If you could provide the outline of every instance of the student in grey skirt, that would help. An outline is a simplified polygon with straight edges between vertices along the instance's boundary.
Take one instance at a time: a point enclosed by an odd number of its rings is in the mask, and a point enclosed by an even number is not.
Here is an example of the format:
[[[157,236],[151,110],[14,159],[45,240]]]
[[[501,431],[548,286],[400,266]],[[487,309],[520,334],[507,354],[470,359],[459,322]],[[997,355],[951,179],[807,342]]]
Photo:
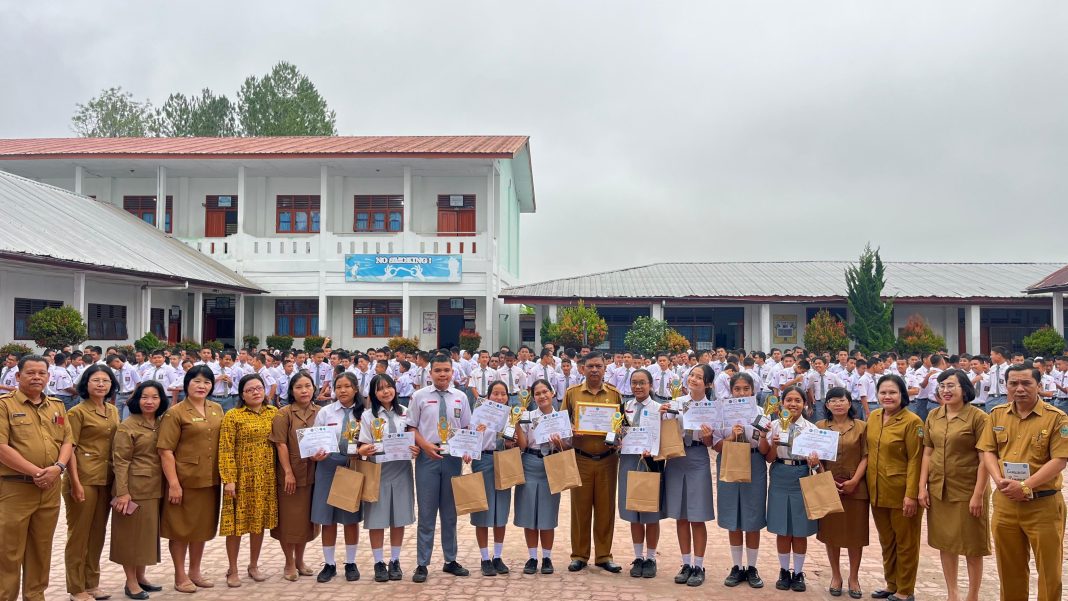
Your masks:
[[[533,432],[543,416],[554,414],[554,393],[546,380],[538,380],[533,384],[532,391],[535,408],[527,413],[517,429],[517,441],[523,452],[525,483],[516,487],[514,525],[523,528],[529,556],[523,570],[524,574],[533,574],[538,571],[537,555],[539,540],[542,548],[541,574],[550,574],[554,572],[551,556],[558,519],[561,493],[552,494],[549,489],[543,458],[554,450],[564,450],[570,446],[570,438],[562,439],[555,433],[548,443],[539,445],[535,441]]]
[[[664,506],[663,479],[661,479],[660,510],[656,512],[634,512],[626,509],[627,500],[628,472],[637,470],[644,464],[643,468],[651,472],[663,472],[663,462],[656,462],[647,451],[643,455],[631,454],[621,454],[618,467],[618,510],[620,518],[630,523],[630,527],[635,556],[630,572],[631,577],[653,578],[656,574],[656,550],[660,534],[660,521],[664,516]],[[631,374],[631,387],[635,397],[624,404],[624,414],[628,427],[638,427],[661,419],[660,404],[650,395],[652,378],[650,372],[644,369],[638,369]]]
[[[483,475],[485,489],[488,507],[487,511],[475,512],[470,515],[470,522],[474,526],[481,557],[481,575],[492,576],[508,574],[510,570],[503,561],[502,554],[511,503],[511,488],[500,491],[496,490],[494,475],[494,453],[498,450],[504,450],[503,440],[497,432],[483,431],[484,444],[481,458],[471,462],[472,471]],[[487,399],[508,406],[507,386],[502,382],[495,382],[487,389]],[[494,546],[492,561],[489,554],[488,541],[490,527],[493,529]],[[507,445],[514,446],[514,442]]]
[[[808,458],[793,455],[789,446],[779,444],[784,428],[780,420],[774,420],[771,424],[767,436],[760,441],[760,450],[771,463],[768,509],[768,529],[777,535],[776,540],[780,564],[780,573],[776,585],[776,589],[803,592],[807,589],[803,572],[808,538],[818,532],[818,521],[808,519],[804,505],[799,479],[810,475],[810,467],[819,467],[819,460],[814,453]],[[805,405],[804,394],[796,387],[789,387],[784,390],[782,399],[783,409],[789,412],[787,430],[795,437],[799,432],[815,427],[801,416]],[[790,555],[793,551],[793,571],[790,570]]]
[[[389,461],[381,465],[379,500],[373,503],[364,501],[361,509],[364,519],[364,526],[368,531],[374,562],[375,581],[402,580],[403,574],[399,562],[405,527],[415,522],[415,494],[413,470],[411,461]],[[406,409],[400,402],[394,380],[387,374],[380,374],[373,377],[370,383],[370,407],[364,411],[361,421],[359,454],[364,458],[376,461],[374,433],[376,422],[383,435],[404,433],[406,429],[405,419]],[[390,530],[391,559],[387,567],[383,548],[386,528]],[[419,454],[418,446],[411,445],[412,458]]]
[[[717,429],[714,435],[714,447],[718,454],[722,451],[723,441],[748,441],[750,445],[751,483],[737,483],[723,482],[718,476],[721,460],[717,454],[717,509],[719,525],[728,531],[733,567],[724,582],[724,586],[733,587],[745,581],[753,588],[761,588],[765,585],[756,568],[760,541],[760,532],[766,525],[767,469],[765,458],[759,451],[759,441],[760,431],[750,426],[735,425],[730,429]],[[731,377],[730,382],[732,398],[754,396],[755,386],[752,378],[747,372],[740,372]],[[745,555],[743,560],[743,538]]]

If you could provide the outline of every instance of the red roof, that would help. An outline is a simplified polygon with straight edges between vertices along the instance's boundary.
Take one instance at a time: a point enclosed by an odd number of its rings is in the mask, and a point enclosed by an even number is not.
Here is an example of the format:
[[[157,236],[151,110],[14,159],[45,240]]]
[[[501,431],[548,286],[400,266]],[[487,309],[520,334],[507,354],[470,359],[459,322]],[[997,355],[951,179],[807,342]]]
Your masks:
[[[413,158],[513,158],[529,140],[525,136],[334,136],[330,137],[132,138],[72,138],[0,139],[0,160],[52,159],[61,158],[283,158],[311,157],[334,158],[402,157]]]
[[[1026,289],[1026,293],[1033,294],[1047,292],[1068,291],[1068,265],[1051,274],[1042,280],[1032,285]]]

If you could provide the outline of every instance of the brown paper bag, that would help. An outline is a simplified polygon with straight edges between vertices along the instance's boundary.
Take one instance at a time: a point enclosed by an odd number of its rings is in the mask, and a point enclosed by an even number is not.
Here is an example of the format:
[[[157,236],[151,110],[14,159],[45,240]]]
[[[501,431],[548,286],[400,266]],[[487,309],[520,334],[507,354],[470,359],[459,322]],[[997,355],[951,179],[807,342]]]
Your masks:
[[[483,474],[478,472],[474,472],[469,474],[452,477],[451,482],[456,508],[457,516],[488,510],[488,502],[485,489]]]
[[[660,511],[660,473],[648,471],[648,467],[645,459],[639,459],[638,470],[627,471],[627,481],[625,509],[629,511],[654,513]]]
[[[378,502],[380,493],[381,464],[370,461],[358,460],[354,460],[354,469],[363,475],[364,479],[361,500],[367,502]]]
[[[811,520],[817,520],[830,514],[845,512],[831,472],[824,472],[805,477],[799,479],[807,517]]]
[[[575,452],[572,448],[568,450],[546,456],[544,462],[550,493],[555,494],[578,487],[582,485],[578,469]]]
[[[350,512],[355,512],[359,509],[364,481],[363,474],[343,466],[337,466],[327,500],[328,505]]]
[[[655,460],[660,461],[667,459],[682,457],[686,455],[681,428],[681,424],[679,419],[673,420],[662,420],[661,427],[659,454],[655,456]]]
[[[747,442],[738,442],[724,441],[722,445],[719,475],[721,481],[735,483],[751,483],[751,445]]]
[[[522,450],[516,447],[502,451],[494,452],[494,477],[495,489],[499,491],[506,490],[515,486],[525,483],[525,474],[522,462]]]

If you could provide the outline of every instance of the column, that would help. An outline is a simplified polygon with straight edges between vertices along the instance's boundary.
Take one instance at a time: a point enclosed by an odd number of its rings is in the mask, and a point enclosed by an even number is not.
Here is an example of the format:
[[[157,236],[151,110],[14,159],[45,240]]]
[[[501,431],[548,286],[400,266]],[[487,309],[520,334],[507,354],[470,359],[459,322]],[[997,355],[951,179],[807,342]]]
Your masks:
[[[969,354],[977,354],[981,352],[981,331],[980,327],[981,309],[979,305],[968,305],[965,310],[965,333],[967,341],[966,349]]]
[[[959,329],[958,308],[955,306],[944,307],[944,338],[946,342],[947,351],[951,354],[956,354],[959,348]]]
[[[770,304],[764,303],[759,305],[757,313],[759,350],[769,353],[772,346],[772,329],[770,308]]]
[[[141,292],[140,328],[135,334],[134,338],[140,338],[143,334],[151,331],[151,318],[152,288],[146,285],[142,287]]]
[[[167,168],[161,165],[157,167],[156,214],[156,227],[162,231],[165,231],[165,218],[167,187]]]
[[[318,301],[318,336],[327,337],[329,331],[328,327],[329,323],[328,300],[322,280],[324,279],[323,272],[320,272],[320,287]]]
[[[244,345],[243,339],[245,335],[245,295],[241,293],[235,293],[234,298],[235,313],[234,344],[235,348],[242,348]]]
[[[535,313],[534,334],[534,347],[539,350],[543,345],[541,338],[541,328],[546,314],[545,305],[535,305],[534,308]]]
[[[650,303],[650,318],[657,320],[663,320],[664,308],[662,303],[658,302]]]
[[[1064,324],[1063,292],[1052,292],[1052,315],[1051,326],[1059,333],[1063,336],[1065,331]]]
[[[246,193],[246,177],[244,164],[238,167],[237,180],[237,197],[236,201],[237,205],[237,221],[235,234],[228,238],[232,246],[232,256],[237,262],[237,272],[242,274],[243,270],[242,262],[243,256],[243,249],[246,243],[244,232],[245,218],[245,207],[250,201]]]
[[[199,342],[203,342],[201,339],[203,335],[204,304],[203,291],[196,291],[193,296],[193,330],[190,337]]]
[[[497,308],[495,295],[491,294],[487,294],[485,298],[485,325],[482,340],[482,347],[487,349],[492,352],[499,348],[500,344],[497,334]]]
[[[325,165],[320,165],[320,232],[318,237],[319,241],[319,251],[320,261],[325,260],[328,255],[327,250],[327,246],[330,240],[329,232],[331,232],[331,220],[328,167]]]
[[[83,191],[84,169],[81,165],[75,165],[74,182],[74,193],[80,195],[84,193]]]
[[[87,322],[87,314],[85,276],[85,272],[79,272],[74,275],[73,305],[81,315],[83,322]]]
[[[411,325],[412,321],[411,316],[411,302],[408,282],[402,282],[402,329],[401,334],[403,338],[411,338]]]
[[[412,191],[413,184],[410,166],[403,166],[403,208],[401,242],[400,252],[404,253],[411,252],[415,249],[414,241],[410,240],[412,229],[412,206],[413,202]]]

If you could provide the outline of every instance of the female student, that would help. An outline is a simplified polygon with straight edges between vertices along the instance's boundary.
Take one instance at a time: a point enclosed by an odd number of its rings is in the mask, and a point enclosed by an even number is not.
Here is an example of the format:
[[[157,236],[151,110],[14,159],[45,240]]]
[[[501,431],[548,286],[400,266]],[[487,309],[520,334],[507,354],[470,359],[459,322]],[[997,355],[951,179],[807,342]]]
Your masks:
[[[509,574],[509,569],[502,559],[502,553],[511,502],[511,488],[500,491],[496,490],[494,480],[494,454],[498,449],[503,450],[505,443],[496,432],[482,431],[484,444],[481,458],[471,462],[473,472],[482,473],[489,508],[485,511],[472,513],[470,517],[471,524],[475,526],[476,538],[481,556],[481,575],[486,576]],[[490,386],[487,399],[508,406],[507,386]],[[488,539],[490,527],[493,529],[494,546],[492,561],[489,554]],[[486,428],[480,425],[479,430]],[[513,446],[514,442],[507,445]]]
[[[807,518],[801,491],[799,479],[809,475],[810,467],[818,465],[818,458],[813,454],[807,458],[791,454],[789,445],[780,444],[784,431],[792,437],[805,430],[814,426],[801,416],[805,406],[805,396],[800,388],[791,386],[783,390],[782,405],[784,412],[789,412],[789,423],[785,425],[779,420],[773,420],[766,437],[760,439],[760,450],[771,464],[767,514],[769,531],[775,533],[780,565],[779,577],[776,583],[776,589],[804,592],[806,588],[804,573],[804,564],[807,551],[807,537],[817,533],[818,522]],[[791,573],[790,558],[791,550],[793,554],[793,569]]]
[[[647,451],[641,455],[631,454],[621,455],[618,468],[618,510],[621,519],[630,523],[630,527],[635,556],[630,572],[631,577],[653,578],[656,574],[656,550],[660,534],[660,521],[664,514],[663,498],[661,494],[660,510],[655,512],[636,512],[627,510],[627,478],[630,471],[638,470],[640,465],[652,472],[663,472],[663,463],[655,461]],[[661,419],[660,404],[651,396],[652,378],[650,372],[644,369],[638,369],[631,374],[631,388],[635,398],[625,403],[623,412],[628,426],[637,427],[644,425],[653,425]],[[708,457],[705,451],[705,471],[708,472]]]
[[[557,526],[561,494],[550,492],[543,459],[554,450],[563,450],[569,447],[570,438],[563,439],[557,434],[553,434],[548,443],[540,444],[536,442],[534,432],[543,417],[554,414],[555,396],[549,382],[543,379],[534,382],[531,391],[536,407],[527,413],[517,429],[517,442],[523,453],[525,483],[516,487],[514,525],[523,528],[529,556],[523,570],[525,574],[534,574],[538,569],[537,555],[539,540],[542,548],[541,574],[553,574],[554,568],[551,559],[555,530]],[[507,394],[507,384],[497,381],[491,384],[491,389],[503,387]]]
[[[389,461],[381,465],[379,500],[373,503],[363,502],[364,525],[368,530],[374,561],[375,582],[381,582],[401,580],[403,576],[399,561],[405,527],[415,522],[415,493],[412,463],[408,461]],[[359,453],[362,457],[377,461],[373,428],[375,420],[380,420],[382,435],[402,433],[406,430],[405,420],[406,408],[400,404],[395,381],[387,374],[379,374],[372,378],[370,384],[370,406],[363,414],[359,438],[360,442]],[[391,557],[388,567],[384,560],[383,544],[387,527],[390,531]],[[418,454],[419,448],[413,444],[410,448],[413,458]]]

